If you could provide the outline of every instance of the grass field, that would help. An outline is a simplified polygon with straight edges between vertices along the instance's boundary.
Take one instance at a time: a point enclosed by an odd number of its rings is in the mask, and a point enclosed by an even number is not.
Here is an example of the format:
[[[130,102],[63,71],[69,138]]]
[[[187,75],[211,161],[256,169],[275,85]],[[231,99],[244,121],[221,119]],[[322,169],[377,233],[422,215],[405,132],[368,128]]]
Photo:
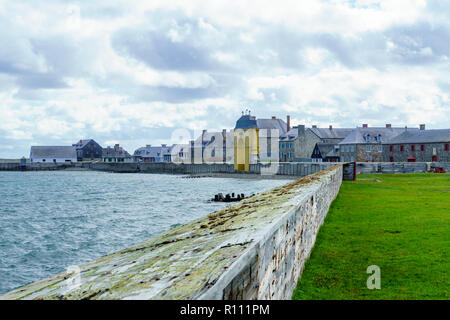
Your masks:
[[[449,299],[450,277],[450,174],[380,174],[378,175],[359,175],[357,179],[377,179],[381,181],[344,181],[338,196],[332,205],[324,223],[319,232],[316,243],[293,295],[293,299]],[[369,276],[366,272],[369,265],[378,265],[381,271],[381,289],[368,289],[366,283]]]

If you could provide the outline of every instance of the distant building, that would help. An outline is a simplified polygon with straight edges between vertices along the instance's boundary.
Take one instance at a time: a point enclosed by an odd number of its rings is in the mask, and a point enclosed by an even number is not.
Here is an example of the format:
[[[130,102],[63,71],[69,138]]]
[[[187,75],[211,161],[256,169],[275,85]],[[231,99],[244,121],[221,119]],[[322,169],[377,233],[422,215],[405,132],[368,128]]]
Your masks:
[[[333,128],[331,125],[327,128],[319,128],[315,125],[310,128],[305,128],[305,125],[299,125],[294,127],[286,134],[280,137],[280,161],[295,161],[308,162],[313,161],[311,156],[318,143],[333,144],[337,145],[341,141],[347,137],[354,129],[348,128]],[[314,161],[318,161],[318,158],[314,158]]]
[[[273,117],[270,119],[257,119],[249,113],[243,115],[237,120],[234,131],[234,166],[235,170],[243,170],[248,171],[250,168],[250,164],[261,162],[278,161],[278,149],[279,137],[288,131],[288,127],[287,123],[280,119]],[[275,148],[271,144],[276,144]]]
[[[421,125],[419,130],[409,130],[405,131],[399,135],[383,144],[383,161],[388,162],[443,162],[450,162],[450,129],[443,129],[425,130],[425,125]]]
[[[406,131],[416,131],[419,129],[411,128],[403,128],[399,127],[395,128],[388,124],[384,127],[370,127],[366,124],[362,124],[364,125],[355,129],[343,140],[339,144],[339,154],[341,162],[353,161],[362,162],[379,162],[383,161],[383,144],[387,142]]]
[[[172,157],[171,152],[172,146],[167,146],[165,143],[160,146],[155,146],[147,145],[146,147],[142,147],[136,150],[133,155],[134,162],[172,162]]]
[[[68,163],[77,161],[77,155],[76,148],[72,146],[32,146],[30,150],[30,163],[41,163],[45,162],[56,163]]]
[[[340,159],[339,154],[339,148],[337,144],[333,143],[326,143],[318,142],[320,143],[316,143],[316,145],[311,156],[312,162],[339,162]]]
[[[92,139],[84,139],[86,140],[81,140],[78,142],[72,145],[72,146],[76,148],[78,161],[89,160],[101,160],[102,156],[103,149],[102,148],[99,144]]]
[[[171,158],[172,162],[177,163],[190,163],[190,145],[188,144],[174,144],[171,149]]]
[[[227,132],[226,128],[221,131],[223,132],[208,132],[207,130],[203,130],[201,135],[197,139],[190,142],[189,156],[192,163],[230,163],[233,159],[233,132]]]
[[[116,144],[112,147],[103,148],[102,153],[102,161],[107,162],[131,162],[133,161],[133,157],[125,150],[117,144]]]

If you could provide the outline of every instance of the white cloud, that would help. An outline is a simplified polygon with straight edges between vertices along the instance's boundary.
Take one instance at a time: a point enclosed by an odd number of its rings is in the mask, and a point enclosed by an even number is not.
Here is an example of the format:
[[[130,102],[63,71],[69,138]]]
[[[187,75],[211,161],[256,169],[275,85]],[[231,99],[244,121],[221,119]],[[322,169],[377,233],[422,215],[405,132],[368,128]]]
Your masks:
[[[354,126],[360,123],[414,125],[424,122],[430,127],[449,127],[448,107],[450,31],[449,6],[437,1],[406,0],[390,1],[362,0],[302,1],[239,1],[230,5],[230,1],[127,1],[123,0],[87,2],[47,1],[37,0],[32,3],[0,1],[0,29],[9,31],[0,34],[0,112],[0,145],[15,145],[14,149],[0,148],[0,157],[17,157],[28,153],[30,144],[64,144],[88,137],[94,138],[105,144],[121,143],[130,153],[142,143],[170,143],[171,131],[175,128],[220,130],[233,127],[243,108],[249,107],[257,117],[292,115],[292,123]]]

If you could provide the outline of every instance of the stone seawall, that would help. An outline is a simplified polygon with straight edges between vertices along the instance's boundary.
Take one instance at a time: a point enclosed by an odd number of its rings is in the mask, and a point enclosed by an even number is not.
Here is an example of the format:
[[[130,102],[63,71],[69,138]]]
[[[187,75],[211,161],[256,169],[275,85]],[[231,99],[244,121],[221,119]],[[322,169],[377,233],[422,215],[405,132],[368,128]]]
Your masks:
[[[252,164],[249,171],[236,171],[233,164],[186,164],[164,163],[92,163],[90,166],[91,169],[96,170],[114,172],[132,172],[155,173],[193,174],[220,173],[252,174],[271,175],[286,175],[302,177],[321,171],[334,165],[333,163],[315,163],[307,162],[301,163],[298,162],[294,163],[282,163],[260,164]]]
[[[60,170],[72,167],[76,166],[74,164],[56,163],[28,163],[24,165],[22,165],[19,163],[10,162],[12,163],[0,163],[0,171],[28,171],[51,170]]]
[[[176,227],[137,245],[100,258],[80,266],[79,272],[63,273],[15,290],[0,297],[0,299],[290,299],[316,238],[317,233],[341,185],[343,173],[342,165],[338,165],[254,196],[190,223]]]

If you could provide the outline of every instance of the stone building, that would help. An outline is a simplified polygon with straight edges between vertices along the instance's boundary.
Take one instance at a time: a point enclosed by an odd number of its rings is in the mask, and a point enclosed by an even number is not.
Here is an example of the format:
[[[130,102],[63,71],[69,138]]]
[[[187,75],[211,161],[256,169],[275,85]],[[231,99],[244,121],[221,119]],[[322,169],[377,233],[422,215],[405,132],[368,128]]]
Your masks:
[[[188,158],[191,160],[191,163],[230,163],[233,159],[233,132],[223,129],[222,132],[208,132],[207,130],[203,130],[201,135],[195,140],[190,140],[190,145]]]
[[[313,124],[312,128],[307,128],[303,125],[298,125],[288,132],[288,139],[282,140],[280,138],[280,158],[284,159],[285,155],[293,154],[293,157],[286,157],[286,161],[304,161],[308,162],[312,161],[312,155],[317,143],[336,144],[336,145],[346,137],[354,129],[348,128],[333,128],[331,125],[327,128],[319,128]]]
[[[339,148],[338,144],[332,143],[326,143],[320,142],[316,144],[316,145],[311,156],[312,162],[339,162],[340,158],[339,157]]]
[[[69,163],[77,161],[77,153],[75,147],[71,146],[32,146],[30,150],[30,162],[33,163],[41,162],[60,163]]]
[[[416,131],[419,129],[411,128],[395,128],[388,124],[384,127],[370,127],[366,124],[362,124],[364,125],[355,129],[343,140],[339,144],[339,156],[341,162],[353,161],[362,162],[379,162],[383,161],[383,144],[406,131]]]
[[[102,160],[105,162],[131,162],[133,161],[133,157],[125,150],[117,144],[115,144],[113,148],[108,146],[107,148],[103,148],[102,153]]]
[[[134,151],[133,158],[135,162],[171,162],[171,158],[172,158],[171,154],[172,146],[167,146],[165,143],[160,146],[156,146],[146,145],[146,147],[141,147]]]
[[[84,139],[86,140],[81,140],[78,142],[72,145],[72,146],[76,148],[78,161],[89,160],[101,160],[102,156],[103,149],[95,140],[91,139]]]
[[[388,162],[443,162],[450,162],[450,129],[443,129],[425,130],[425,125],[421,125],[419,130],[408,130],[388,141],[384,144],[383,161]]]

